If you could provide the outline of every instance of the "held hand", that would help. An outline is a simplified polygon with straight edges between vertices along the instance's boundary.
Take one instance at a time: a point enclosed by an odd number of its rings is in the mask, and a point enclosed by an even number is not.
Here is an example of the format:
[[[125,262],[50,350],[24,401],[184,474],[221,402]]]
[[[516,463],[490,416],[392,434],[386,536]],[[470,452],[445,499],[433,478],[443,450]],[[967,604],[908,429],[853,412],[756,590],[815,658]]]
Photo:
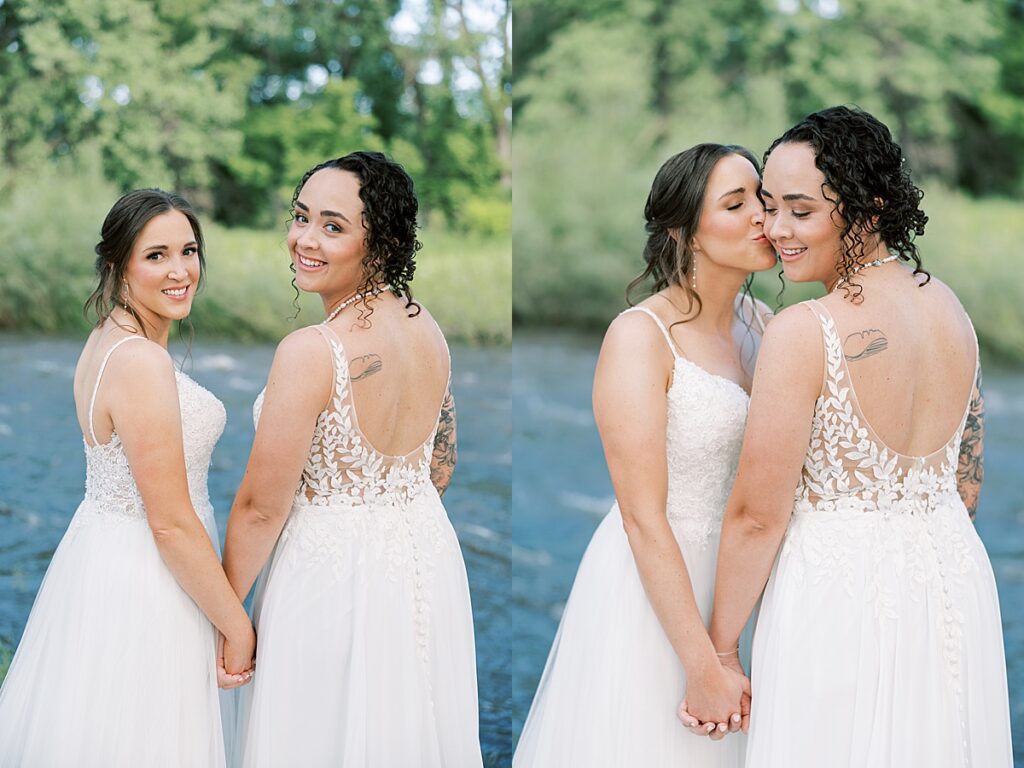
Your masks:
[[[226,690],[235,688],[245,684],[248,679],[244,674],[238,675],[229,675],[224,668],[224,654],[223,650],[224,640],[224,636],[218,632],[216,655],[216,671],[218,688]]]
[[[250,625],[249,631],[234,643],[221,635],[220,642],[221,651],[218,655],[218,685],[222,688],[233,688],[248,683],[254,674],[255,664],[255,634]]]
[[[218,657],[217,662],[217,684],[220,689],[228,690],[240,687],[250,682],[254,673],[254,666],[241,674],[237,675],[228,674],[225,669],[223,657]]]
[[[749,679],[746,675],[738,654],[734,654],[727,657],[722,658],[721,662],[723,667],[734,672],[743,678],[745,685],[745,692],[741,698],[740,707],[740,720],[735,727],[730,722],[730,732],[740,729],[746,734],[749,729],[749,723],[752,697]]]
[[[745,712],[749,714],[750,685],[746,677],[734,668],[728,668],[719,663],[714,663],[697,678],[688,681],[687,694],[677,713],[681,721],[691,732],[709,736],[715,740],[722,738],[729,732],[737,730],[743,725]]]
[[[720,740],[727,733],[734,733],[742,728],[746,733],[745,718],[741,713],[737,712],[732,713],[727,724],[710,722],[703,723],[689,713],[687,700],[683,699],[677,710],[677,716],[686,729],[697,736],[707,736],[714,740]]]

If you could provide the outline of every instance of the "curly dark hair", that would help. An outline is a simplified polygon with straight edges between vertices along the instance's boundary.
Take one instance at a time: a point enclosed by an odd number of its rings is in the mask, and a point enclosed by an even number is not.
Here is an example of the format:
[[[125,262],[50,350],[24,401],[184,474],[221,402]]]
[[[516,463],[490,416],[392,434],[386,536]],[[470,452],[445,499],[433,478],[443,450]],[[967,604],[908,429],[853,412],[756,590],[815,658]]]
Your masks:
[[[865,256],[865,235],[877,235],[901,260],[914,262],[914,274],[926,275],[921,285],[927,284],[931,276],[923,267],[914,238],[923,235],[929,217],[919,208],[924,193],[913,182],[901,148],[893,139],[888,128],[874,116],[856,107],[834,106],[807,116],[773,142],[764,155],[765,163],[775,147],[785,143],[803,143],[811,146],[815,154],[815,165],[825,176],[821,194],[835,205],[833,210],[842,220],[842,254],[836,266],[844,287],[845,296],[855,303],[860,302],[863,289],[852,276]],[[825,192],[825,185],[835,194],[834,199]]]
[[[631,295],[635,289],[649,280],[653,280],[652,295],[672,284],[681,287],[689,300],[688,313],[696,303],[698,310],[689,320],[696,317],[702,306],[701,298],[688,279],[695,261],[690,245],[700,221],[709,177],[720,160],[730,155],[738,155],[746,158],[760,175],[760,166],[755,156],[743,146],[702,143],[674,155],[663,164],[655,176],[644,210],[647,238],[642,255],[647,266],[626,288],[626,301],[632,306]],[[678,230],[678,238],[671,237],[670,230]],[[744,289],[749,292],[750,280]]]
[[[102,225],[100,242],[94,248],[96,256],[94,266],[99,282],[83,306],[85,316],[95,315],[95,326],[99,327],[110,315],[116,306],[121,305],[134,319],[142,333],[148,336],[144,322],[125,292],[125,276],[133,247],[145,226],[156,216],[172,211],[178,211],[186,217],[194,233],[200,265],[200,274],[197,291],[206,283],[206,250],[199,220],[191,204],[180,195],[155,188],[145,188],[128,192],[116,201],[106,216]],[[191,321],[186,319],[191,333]]]
[[[420,313],[420,305],[414,301],[410,286],[415,270],[415,254],[423,246],[416,236],[418,207],[413,181],[401,165],[379,152],[357,151],[319,164],[306,172],[295,189],[292,199],[293,210],[305,183],[317,172],[326,169],[348,171],[357,177],[360,184],[359,195],[363,205],[362,222],[366,231],[363,277],[356,292],[363,293],[388,286],[397,297],[405,299],[410,318]],[[374,310],[364,299],[360,311],[360,321],[367,323]]]

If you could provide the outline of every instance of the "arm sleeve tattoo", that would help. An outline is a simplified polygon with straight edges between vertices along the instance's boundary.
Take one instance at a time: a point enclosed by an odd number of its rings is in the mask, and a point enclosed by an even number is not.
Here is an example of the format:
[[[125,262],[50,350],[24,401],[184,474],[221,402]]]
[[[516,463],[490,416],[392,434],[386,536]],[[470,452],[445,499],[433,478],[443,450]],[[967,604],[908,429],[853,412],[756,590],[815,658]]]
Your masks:
[[[979,368],[961,441],[957,471],[957,487],[972,520],[975,519],[981,487],[984,477],[983,449],[984,429],[984,401],[981,391],[981,372]]]
[[[442,496],[449,485],[457,459],[456,422],[456,415],[454,399],[449,386],[441,409],[437,432],[435,437],[431,465],[431,481]]]

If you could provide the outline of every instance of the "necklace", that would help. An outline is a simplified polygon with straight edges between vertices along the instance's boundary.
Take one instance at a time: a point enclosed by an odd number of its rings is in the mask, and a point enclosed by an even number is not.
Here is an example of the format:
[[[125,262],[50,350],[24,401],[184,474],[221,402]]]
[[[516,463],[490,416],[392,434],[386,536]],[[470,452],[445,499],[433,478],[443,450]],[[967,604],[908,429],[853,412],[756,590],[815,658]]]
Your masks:
[[[356,293],[341,302],[337,306],[327,317],[322,323],[326,324],[330,322],[339,315],[342,310],[360,300],[365,298],[377,296],[387,290],[390,290],[390,286],[386,285],[372,290]]]
[[[835,291],[845,284],[855,275],[862,270],[871,267],[878,267],[888,262],[892,262],[898,258],[898,254],[893,254],[883,259],[877,259],[857,266],[846,276],[841,276],[830,292]]]

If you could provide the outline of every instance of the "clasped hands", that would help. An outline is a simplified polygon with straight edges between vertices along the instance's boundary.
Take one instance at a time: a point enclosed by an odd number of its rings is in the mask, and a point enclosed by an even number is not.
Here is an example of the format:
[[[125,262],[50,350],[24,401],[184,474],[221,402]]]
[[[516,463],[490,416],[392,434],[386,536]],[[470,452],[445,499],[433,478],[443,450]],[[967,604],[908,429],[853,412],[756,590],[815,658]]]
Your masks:
[[[255,657],[256,636],[250,625],[250,632],[234,643],[230,642],[223,634],[219,635],[217,659],[217,679],[218,687],[225,690],[239,687],[250,682],[254,674],[256,662]]]
[[[686,694],[677,711],[678,718],[691,733],[709,737],[713,740],[720,740],[729,733],[741,730],[746,734],[749,723],[751,692],[750,682],[743,670],[737,655],[730,654],[713,662],[701,673],[688,680]]]

